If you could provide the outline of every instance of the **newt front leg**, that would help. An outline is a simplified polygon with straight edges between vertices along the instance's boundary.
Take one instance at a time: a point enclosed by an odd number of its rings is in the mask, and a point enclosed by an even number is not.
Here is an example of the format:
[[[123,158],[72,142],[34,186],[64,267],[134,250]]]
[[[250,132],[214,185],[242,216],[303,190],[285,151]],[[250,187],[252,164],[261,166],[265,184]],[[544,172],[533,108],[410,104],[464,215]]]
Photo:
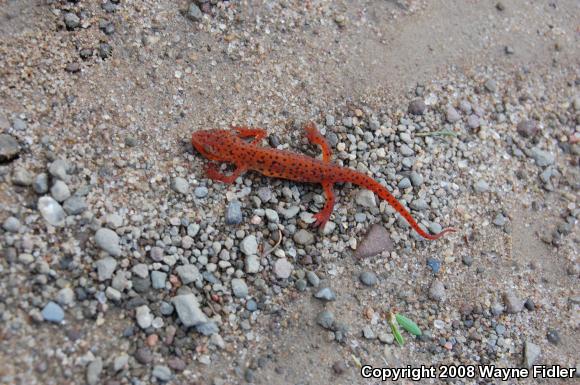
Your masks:
[[[231,175],[228,176],[218,171],[215,165],[209,164],[206,169],[206,174],[210,179],[218,181],[229,184],[233,183],[240,175],[246,171],[246,168],[239,166],[238,165]]]

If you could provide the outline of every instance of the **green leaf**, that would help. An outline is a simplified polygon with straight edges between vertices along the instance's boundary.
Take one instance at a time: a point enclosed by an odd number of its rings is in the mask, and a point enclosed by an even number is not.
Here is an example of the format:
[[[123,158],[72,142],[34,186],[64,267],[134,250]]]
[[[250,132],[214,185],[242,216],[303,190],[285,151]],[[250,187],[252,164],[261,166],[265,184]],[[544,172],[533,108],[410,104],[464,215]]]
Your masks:
[[[396,314],[396,320],[399,325],[404,329],[413,335],[417,336],[421,336],[422,332],[416,323],[408,318],[400,314]]]

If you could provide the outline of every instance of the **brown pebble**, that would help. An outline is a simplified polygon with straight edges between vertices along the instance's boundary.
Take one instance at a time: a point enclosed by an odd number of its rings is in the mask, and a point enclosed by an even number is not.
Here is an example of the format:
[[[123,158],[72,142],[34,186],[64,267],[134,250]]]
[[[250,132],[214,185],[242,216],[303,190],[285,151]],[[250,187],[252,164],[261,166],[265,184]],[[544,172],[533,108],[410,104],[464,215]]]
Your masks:
[[[335,374],[340,375],[345,372],[346,368],[346,364],[342,361],[337,361],[332,365],[333,371],[334,369]]]
[[[148,336],[146,340],[146,344],[151,347],[155,346],[157,343],[159,339],[159,338],[157,334],[152,334]]]

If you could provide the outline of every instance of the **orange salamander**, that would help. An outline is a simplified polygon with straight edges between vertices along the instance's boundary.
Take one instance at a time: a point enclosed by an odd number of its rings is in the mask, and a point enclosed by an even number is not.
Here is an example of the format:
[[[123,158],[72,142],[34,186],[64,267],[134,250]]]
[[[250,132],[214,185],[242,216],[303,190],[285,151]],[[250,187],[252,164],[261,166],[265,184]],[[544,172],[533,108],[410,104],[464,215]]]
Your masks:
[[[317,130],[313,122],[304,126],[309,141],[320,146],[322,150],[322,160],[291,152],[277,149],[260,147],[259,142],[268,135],[266,130],[257,128],[234,127],[230,130],[218,129],[202,130],[194,132],[192,136],[192,144],[203,156],[210,160],[235,164],[236,168],[230,176],[220,173],[214,165],[210,164],[207,169],[207,176],[212,179],[226,183],[233,183],[237,177],[248,170],[256,171],[266,176],[279,178],[301,182],[321,184],[326,198],[326,202],[322,210],[313,216],[316,220],[313,225],[323,227],[329,219],[334,207],[335,199],[333,188],[334,183],[344,183],[349,182],[372,191],[381,199],[387,201],[395,210],[401,214],[416,232],[426,239],[435,240],[447,233],[457,231],[453,228],[447,228],[437,234],[431,235],[424,231],[413,218],[407,209],[383,186],[372,178],[358,171],[331,163],[331,149],[324,137]]]

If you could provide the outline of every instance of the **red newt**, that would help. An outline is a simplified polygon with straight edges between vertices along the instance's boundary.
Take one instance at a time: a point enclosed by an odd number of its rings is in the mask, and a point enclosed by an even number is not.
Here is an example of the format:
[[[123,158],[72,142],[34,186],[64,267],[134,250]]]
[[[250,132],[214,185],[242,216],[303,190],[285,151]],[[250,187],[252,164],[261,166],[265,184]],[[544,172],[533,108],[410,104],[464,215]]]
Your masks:
[[[330,217],[335,203],[335,195],[332,188],[335,183],[351,183],[373,191],[379,198],[388,202],[395,210],[401,214],[416,232],[426,239],[435,240],[447,233],[457,231],[453,228],[447,228],[437,234],[431,235],[424,231],[413,218],[406,208],[383,186],[372,178],[358,171],[331,163],[331,148],[312,122],[305,126],[307,138],[310,142],[319,145],[322,151],[322,160],[289,151],[260,147],[259,142],[267,136],[266,130],[259,128],[238,127],[234,126],[231,130],[217,129],[202,130],[194,132],[192,136],[192,144],[204,157],[213,161],[233,163],[236,167],[232,174],[228,176],[219,172],[215,165],[209,164],[207,168],[207,176],[212,179],[226,183],[232,183],[243,173],[249,170],[256,171],[266,176],[273,177],[301,182],[321,184],[326,198],[326,202],[322,210],[313,216],[316,220],[313,225],[323,227]]]

